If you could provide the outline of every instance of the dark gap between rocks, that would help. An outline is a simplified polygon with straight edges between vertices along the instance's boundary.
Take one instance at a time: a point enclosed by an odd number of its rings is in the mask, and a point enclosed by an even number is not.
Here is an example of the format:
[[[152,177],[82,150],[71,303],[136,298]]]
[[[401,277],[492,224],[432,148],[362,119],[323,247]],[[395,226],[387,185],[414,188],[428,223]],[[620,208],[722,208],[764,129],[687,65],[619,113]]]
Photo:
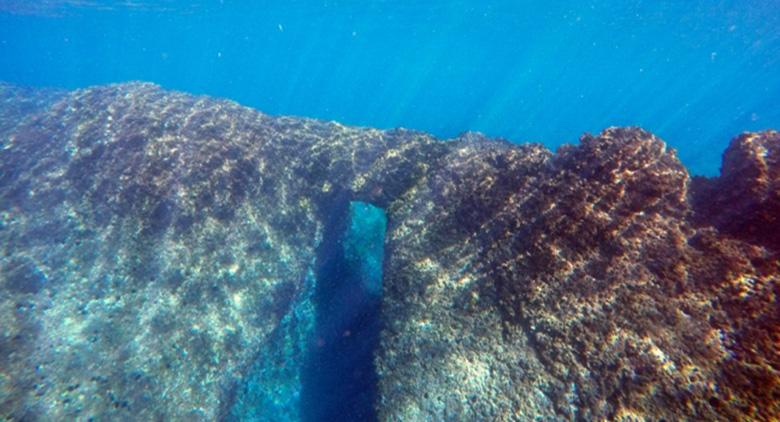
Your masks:
[[[375,406],[377,377],[374,366],[373,355],[379,340],[382,270],[386,224],[386,215],[383,210],[369,204],[355,201],[334,212],[325,230],[322,243],[318,249],[315,300],[317,317],[315,330],[302,376],[302,417],[304,421],[376,421]]]

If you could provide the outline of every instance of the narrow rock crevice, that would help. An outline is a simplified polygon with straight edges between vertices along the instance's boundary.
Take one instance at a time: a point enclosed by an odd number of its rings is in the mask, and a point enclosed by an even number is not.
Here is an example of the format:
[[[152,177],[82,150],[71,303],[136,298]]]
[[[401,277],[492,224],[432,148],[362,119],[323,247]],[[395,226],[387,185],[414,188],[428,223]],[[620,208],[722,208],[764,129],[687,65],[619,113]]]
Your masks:
[[[377,378],[374,366],[373,355],[379,339],[382,264],[386,219],[384,211],[366,203],[352,202],[333,210],[326,225],[322,242],[318,248],[317,283],[314,299],[317,314],[316,325],[303,371],[301,407],[303,421],[350,420],[368,421],[376,420],[375,408]]]

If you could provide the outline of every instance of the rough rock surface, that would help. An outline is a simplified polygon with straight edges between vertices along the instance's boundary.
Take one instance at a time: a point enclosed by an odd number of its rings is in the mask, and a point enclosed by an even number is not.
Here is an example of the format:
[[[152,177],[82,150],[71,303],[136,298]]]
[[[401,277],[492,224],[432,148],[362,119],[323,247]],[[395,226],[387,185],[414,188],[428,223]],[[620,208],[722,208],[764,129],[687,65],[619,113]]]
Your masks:
[[[354,185],[378,202],[398,191],[417,174],[427,158],[420,153],[433,139],[406,131],[384,132],[298,118],[270,117],[233,103],[163,91],[151,84],[127,84],[75,91],[41,106],[37,96],[18,106],[24,90],[2,85],[0,168],[0,274],[2,278],[0,305],[0,414],[11,419],[211,420],[232,414],[233,401],[241,409],[254,407],[242,401],[245,391],[260,391],[252,397],[267,413],[296,419],[299,366],[306,344],[300,341],[312,324],[311,275],[322,226],[320,210],[333,200],[346,198]],[[262,374],[242,388],[238,382],[247,371]],[[393,182],[376,187],[377,174],[393,176]],[[269,360],[259,371],[250,371],[256,360]]]
[[[330,211],[350,200],[368,201],[387,210],[388,222],[384,268],[381,342],[377,355],[379,420],[772,420],[780,417],[780,223],[780,135],[776,132],[741,135],[727,150],[719,179],[692,179],[665,143],[639,128],[612,128],[553,153],[538,144],[515,145],[469,133],[448,142],[407,130],[382,131],[298,118],[268,116],[235,103],[165,91],[153,85],[133,83],[65,92],[34,91],[0,84],[0,374],[0,416],[13,420],[202,420],[256,418],[298,420],[299,371],[313,324],[312,288],[316,253]]]
[[[391,420],[602,420],[771,420],[780,416],[780,343],[780,305],[777,301],[780,266],[777,250],[744,241],[739,230],[718,231],[723,221],[738,227],[740,215],[724,200],[709,225],[703,208],[694,224],[690,202],[705,204],[709,191],[689,192],[689,175],[664,143],[643,130],[612,128],[595,137],[585,135],[578,146],[564,146],[554,156],[540,147],[480,143],[459,145],[395,206],[391,204],[384,306],[387,323],[379,353],[381,418]],[[772,219],[780,210],[770,198],[777,198],[778,166],[774,162],[747,181],[728,172],[741,161],[759,162],[751,153],[774,157],[780,150],[780,136],[770,132],[759,135],[746,135],[736,140],[760,139],[764,148],[739,148],[743,155],[735,159],[732,146],[727,154],[724,177],[700,184],[724,185],[732,177],[727,194],[748,202],[735,204],[771,240],[780,228]]]
[[[724,154],[722,173],[720,177],[711,181],[701,178],[694,178],[698,192],[695,202],[702,224],[714,225],[718,230],[746,241],[763,245],[776,250],[780,250],[780,230],[771,230],[780,226],[780,215],[777,211],[780,207],[780,149],[777,145],[780,134],[774,130],[761,133],[746,133],[734,139]]]

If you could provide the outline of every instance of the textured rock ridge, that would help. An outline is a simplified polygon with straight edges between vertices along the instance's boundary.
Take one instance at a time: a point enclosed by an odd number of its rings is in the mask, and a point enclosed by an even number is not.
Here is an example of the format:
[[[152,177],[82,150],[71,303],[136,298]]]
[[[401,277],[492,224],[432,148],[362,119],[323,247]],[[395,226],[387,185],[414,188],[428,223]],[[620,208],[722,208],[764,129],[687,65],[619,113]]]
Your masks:
[[[775,236],[779,227],[771,220],[780,210],[770,199],[777,194],[776,164],[771,163],[747,180],[728,171],[712,184],[728,183],[732,198],[745,198],[751,214],[739,213],[722,204],[718,214],[701,213],[694,224],[690,198],[706,195],[701,191],[690,192],[687,172],[662,141],[639,129],[610,128],[597,136],[584,136],[577,146],[565,146],[553,155],[535,146],[463,145],[450,154],[439,171],[422,181],[414,198],[401,200],[397,212],[392,205],[385,306],[388,320],[379,357],[382,417],[390,420],[421,419],[520,420],[533,419],[703,420],[774,419],[780,412],[778,405],[778,258],[777,249],[743,241],[739,230],[718,230],[724,220],[737,224],[740,215],[761,225],[764,238]],[[734,157],[734,143],[726,154],[726,169],[774,156],[780,148],[780,140],[774,132],[740,137],[761,139],[763,146]]]
[[[780,224],[780,216],[777,212],[780,207],[780,149],[777,145],[780,134],[774,130],[761,133],[747,133],[739,136],[733,140],[724,154],[723,163],[720,177],[710,180],[699,178],[695,179],[698,189],[694,202],[703,224],[711,224],[723,232],[746,241],[765,245],[775,250],[780,250],[780,230],[771,230]]]
[[[356,199],[385,208],[388,218],[384,268],[381,343],[376,355],[379,420],[775,420],[780,414],[780,279],[780,135],[773,131],[737,136],[725,153],[720,178],[692,178],[664,142],[639,128],[611,128],[554,153],[537,144],[516,145],[470,133],[446,142],[408,130],[383,131],[299,118],[272,117],[230,102],[165,91],[153,85],[132,83],[65,92],[27,90],[0,84],[0,319],[0,415],[9,419],[241,420],[241,411],[257,418],[299,419],[300,366],[311,343],[313,271],[328,212]]]

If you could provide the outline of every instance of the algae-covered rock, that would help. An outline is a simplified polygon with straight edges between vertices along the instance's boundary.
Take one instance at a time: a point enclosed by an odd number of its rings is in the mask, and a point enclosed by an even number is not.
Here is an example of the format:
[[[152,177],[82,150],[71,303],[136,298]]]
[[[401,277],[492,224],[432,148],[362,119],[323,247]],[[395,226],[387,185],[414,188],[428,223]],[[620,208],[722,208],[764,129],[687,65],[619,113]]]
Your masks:
[[[726,169],[749,167],[755,162],[766,163],[761,173],[726,171],[713,190],[717,193],[728,189],[733,200],[720,202],[716,213],[698,209],[695,223],[691,204],[713,199],[699,191],[689,191],[690,176],[662,141],[639,129],[610,128],[597,136],[584,136],[578,146],[565,146],[553,155],[535,146],[468,144],[456,148],[404,198],[390,205],[390,234],[383,316],[387,319],[378,356],[381,420],[771,420],[780,414],[780,380],[777,335],[780,329],[780,305],[777,301],[780,262],[777,249],[766,247],[780,230],[774,219],[780,212],[775,201],[777,161],[751,159],[736,155],[734,143],[726,155]],[[735,144],[743,146],[745,138],[762,141],[764,157],[775,157],[780,149],[780,138],[773,132],[740,137]],[[740,221],[762,221],[761,235],[742,236]]]
[[[434,141],[422,135],[400,131],[389,133],[305,119],[270,117],[234,103],[164,91],[154,85],[133,83],[80,90],[50,98],[45,105],[18,107],[18,98],[29,91],[4,86],[0,126],[5,129],[0,150],[0,231],[2,292],[0,299],[2,366],[0,408],[4,417],[41,419],[154,420],[212,420],[228,414],[244,373],[263,357],[262,365],[284,364],[292,395],[301,386],[295,381],[305,347],[301,339],[315,317],[310,303],[311,275],[323,223],[320,215],[331,201],[346,199],[356,183],[378,198],[383,194],[371,186],[374,171],[387,161],[388,174],[406,168],[385,191],[403,190],[404,177],[411,178],[420,159],[407,158]],[[266,385],[255,399],[279,404],[265,409],[267,413],[296,415],[296,400],[281,398]]]
[[[376,410],[379,420],[771,420],[780,416],[780,344],[778,187],[780,139],[776,131],[741,135],[727,149],[720,178],[692,180],[671,149],[651,134],[637,128],[611,128],[554,153],[537,144],[517,145],[471,133],[446,141],[403,129],[384,131],[301,118],[269,116],[231,102],[167,91],[151,84],[129,83],[67,92],[26,89],[0,84],[0,381],[0,416],[13,420],[300,420],[302,371],[316,322],[316,272],[334,210],[347,209],[350,201],[365,201],[387,211],[387,232],[382,270],[381,341],[374,360],[378,378]]]
[[[776,230],[780,222],[780,182],[780,148],[777,143],[780,136],[775,130],[759,133],[745,133],[732,140],[724,155],[720,177],[708,180],[699,177],[695,180],[700,194],[694,198],[703,224],[712,224],[723,232],[746,241],[767,246],[775,250],[780,250],[780,230]]]

